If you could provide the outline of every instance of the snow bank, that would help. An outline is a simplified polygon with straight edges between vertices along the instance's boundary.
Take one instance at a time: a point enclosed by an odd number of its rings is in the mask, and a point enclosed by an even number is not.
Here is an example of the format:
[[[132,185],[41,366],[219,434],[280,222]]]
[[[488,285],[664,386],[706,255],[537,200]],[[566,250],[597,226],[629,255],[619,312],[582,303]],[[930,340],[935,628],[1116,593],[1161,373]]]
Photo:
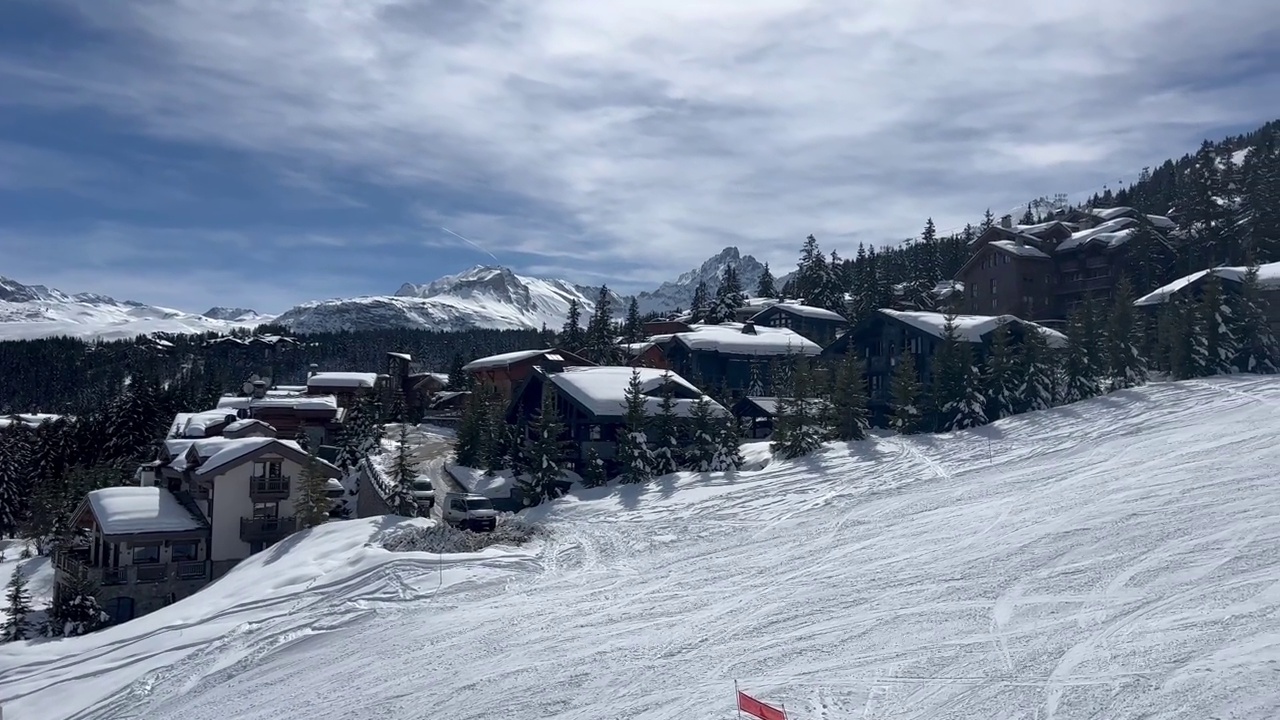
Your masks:
[[[396,552],[441,553],[451,554],[464,553],[473,553],[495,546],[517,547],[533,540],[538,532],[537,528],[509,515],[503,514],[498,516],[494,531],[481,533],[458,529],[444,523],[434,522],[395,529],[384,534],[378,541],[383,548]]]

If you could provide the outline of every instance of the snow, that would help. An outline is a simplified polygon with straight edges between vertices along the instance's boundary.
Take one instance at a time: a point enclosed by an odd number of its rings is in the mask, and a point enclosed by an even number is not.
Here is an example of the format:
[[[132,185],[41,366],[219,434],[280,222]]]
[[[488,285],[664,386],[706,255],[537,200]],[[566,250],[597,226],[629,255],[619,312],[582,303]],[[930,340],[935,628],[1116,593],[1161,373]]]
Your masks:
[[[223,430],[224,433],[232,433],[256,426],[260,426],[262,429],[274,432],[275,428],[263,421],[255,419],[242,419],[228,424]]]
[[[144,717],[153,720],[366,720],[431,714],[456,720],[503,718],[730,720],[735,678],[747,692],[785,706],[795,720],[854,718],[985,718],[1059,720],[1163,718],[1269,720],[1280,715],[1275,669],[1280,663],[1280,529],[1273,518],[1280,499],[1273,468],[1280,466],[1280,380],[1239,376],[1150,386],[951,435],[873,438],[865,442],[829,445],[811,457],[771,463],[761,471],[671,475],[646,485],[583,491],[523,513],[546,527],[545,536],[521,548],[493,547],[471,554],[388,553],[376,541],[390,531],[431,521],[379,518],[326,524],[252,556],[199,594],[132,622],[77,639],[9,644],[0,653],[0,699],[6,720]]]
[[[295,441],[275,438],[251,437],[253,438],[228,439],[196,469],[195,474],[199,476],[217,475],[227,466],[248,455],[269,447],[286,448],[302,454],[306,454]],[[331,464],[317,457],[316,462],[322,467],[338,472]]]
[[[221,408],[195,413],[179,413],[175,418],[171,432],[174,437],[199,438],[205,437],[209,428],[227,421],[228,416],[234,417],[236,414],[233,409]]]
[[[29,622],[38,621],[44,610],[51,603],[55,577],[55,573],[50,557],[34,555],[36,549],[32,546],[33,557],[25,560],[21,559],[23,547],[27,544],[25,540],[15,539],[0,539],[0,553],[3,557],[0,561],[0,588],[6,588],[14,573],[20,566],[27,583],[27,590],[31,597],[31,606],[35,612],[27,618]],[[8,619],[6,604],[0,599],[0,623]]]
[[[954,322],[956,334],[962,340],[973,343],[982,342],[982,337],[993,330],[1001,323],[1019,323],[1025,327],[1034,328],[1043,334],[1051,347],[1066,347],[1067,337],[1059,332],[1021,319],[1011,315],[990,316],[970,315],[955,315]],[[889,317],[894,318],[940,338],[944,336],[947,316],[942,313],[915,311],[900,311],[880,308],[879,312]]]
[[[372,388],[376,386],[378,374],[366,372],[318,372],[307,379],[307,388],[318,387],[365,388]]]
[[[114,487],[91,491],[88,495],[88,503],[104,535],[125,535],[138,533],[179,532],[202,529],[203,524],[196,518],[167,490],[154,487]]]
[[[484,470],[472,468],[450,463],[447,467],[450,475],[465,488],[467,492],[493,499],[502,499],[509,498],[516,487],[517,481],[508,470],[488,475]]]
[[[332,395],[280,396],[269,395],[264,398],[257,398],[237,396],[225,396],[219,399],[218,407],[224,409],[228,408],[237,409],[242,408],[267,407],[292,408],[298,410],[338,410],[337,397]]]
[[[992,246],[1015,255],[1024,257],[1041,258],[1048,258],[1049,256],[1034,246],[1027,244],[1020,244],[1011,240],[996,240],[989,243]]]
[[[1207,269],[1186,275],[1139,298],[1134,303],[1138,306],[1145,306],[1159,304],[1166,302],[1180,291],[1207,276],[1212,271]],[[1258,268],[1258,287],[1268,290],[1280,290],[1280,262],[1261,264]],[[1221,279],[1229,282],[1242,283],[1248,270],[1248,266],[1221,266],[1211,270]]]
[[[53,422],[61,418],[61,415],[44,413],[20,413],[4,416],[0,416],[0,428],[7,427],[16,423],[32,429],[39,427],[42,423],[49,422]]]
[[[693,332],[673,334],[673,338],[691,350],[710,351],[739,355],[774,356],[790,354],[817,355],[821,353],[822,347],[789,329],[754,325],[755,334],[742,332],[743,323],[725,323],[717,325],[695,325]],[[662,342],[657,336],[651,341]]]
[[[689,392],[703,398],[702,391],[691,384],[676,373],[652,368],[638,368],[611,366],[596,367],[574,367],[548,376],[557,390],[573,398],[596,416],[616,417],[625,414],[625,394],[634,372],[638,373],[642,389],[646,396],[646,406],[650,414],[658,414],[661,401],[660,389],[666,379]],[[677,397],[673,399],[676,416],[687,417],[691,413],[695,400]],[[711,400],[712,414],[721,414],[726,411],[717,403]]]
[[[471,372],[476,370],[508,367],[513,364],[547,353],[555,353],[555,349],[539,349],[510,352],[481,358],[472,361],[463,366],[464,371]]]
[[[1093,228],[1074,233],[1071,237],[1061,242],[1056,248],[1058,252],[1076,248],[1090,242],[1095,242],[1103,244],[1109,247],[1115,247],[1122,244],[1130,239],[1136,230],[1135,226],[1138,221],[1130,217],[1119,217],[1105,222]],[[1113,208],[1109,210],[1119,210],[1125,208]]]
[[[776,308],[780,311],[784,311],[790,314],[810,318],[847,322],[846,318],[838,313],[822,308],[793,303],[792,302],[775,302],[766,307],[766,310]]]

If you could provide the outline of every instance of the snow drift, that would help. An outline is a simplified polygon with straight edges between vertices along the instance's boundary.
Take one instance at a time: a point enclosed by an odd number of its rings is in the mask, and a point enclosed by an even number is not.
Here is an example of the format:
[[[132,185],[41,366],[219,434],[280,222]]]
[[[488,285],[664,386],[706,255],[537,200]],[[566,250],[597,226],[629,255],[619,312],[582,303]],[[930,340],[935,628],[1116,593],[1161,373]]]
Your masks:
[[[532,511],[547,533],[532,545],[465,556],[390,553],[373,542],[401,524],[389,519],[345,522],[317,529],[254,557],[203,593],[145,618],[83,639],[0,646],[0,699],[6,720],[126,717],[208,719],[445,717],[457,720],[504,718],[730,720],[733,682],[802,720],[849,718],[950,719],[1273,718],[1280,714],[1280,525],[1274,518],[1280,503],[1280,379],[1236,377],[1145,387],[960,433],[831,445],[808,458],[735,474],[680,474],[639,486],[590,490]]]

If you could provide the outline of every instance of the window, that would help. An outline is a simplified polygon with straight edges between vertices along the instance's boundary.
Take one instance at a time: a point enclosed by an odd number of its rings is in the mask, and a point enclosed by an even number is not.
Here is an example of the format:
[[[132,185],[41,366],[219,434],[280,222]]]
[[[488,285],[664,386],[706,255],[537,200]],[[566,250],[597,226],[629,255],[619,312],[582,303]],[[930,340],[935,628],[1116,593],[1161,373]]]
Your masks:
[[[280,478],[282,474],[280,461],[259,461],[253,463],[253,476],[260,478]]]
[[[275,518],[279,517],[279,502],[259,502],[254,504],[253,513],[253,518]]]
[[[997,298],[993,297],[991,301],[991,309],[993,313],[998,312],[998,302]]]
[[[589,429],[589,439],[593,441],[597,441],[601,440],[602,436],[602,431],[600,426],[596,425],[592,425]]]
[[[997,293],[997,280],[993,277],[990,281],[990,294],[994,297]]]
[[[193,561],[198,559],[198,543],[195,541],[182,541],[171,543],[171,560],[174,562]]]
[[[1032,315],[1034,311],[1034,298],[1030,296],[1023,296],[1023,302],[1025,311],[1028,315]]]
[[[132,560],[133,564],[139,564],[160,563],[160,547],[157,545],[148,545],[146,546],[134,546],[132,550]]]
[[[453,498],[450,503],[450,510],[455,512],[466,513],[467,509],[465,504],[461,498]]]

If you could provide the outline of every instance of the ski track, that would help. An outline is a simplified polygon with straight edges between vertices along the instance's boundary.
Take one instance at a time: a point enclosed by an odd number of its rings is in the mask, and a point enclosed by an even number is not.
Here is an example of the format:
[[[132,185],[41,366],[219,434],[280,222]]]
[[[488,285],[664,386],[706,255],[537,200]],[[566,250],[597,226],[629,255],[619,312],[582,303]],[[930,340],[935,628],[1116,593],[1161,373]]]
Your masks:
[[[186,621],[153,625],[147,618],[67,645],[76,651],[58,655],[59,643],[0,647],[0,699],[6,720],[385,718],[393,717],[731,720],[734,679],[747,691],[785,706],[794,719],[1081,720],[1088,718],[1273,718],[1280,714],[1280,507],[1279,379],[1238,376],[1131,390],[1060,409],[1016,417],[976,431],[835,445],[795,462],[776,461],[758,472],[667,477],[640,491],[606,488],[536,509],[549,531],[523,555],[465,561],[409,555],[321,578],[294,591],[226,602]]]

